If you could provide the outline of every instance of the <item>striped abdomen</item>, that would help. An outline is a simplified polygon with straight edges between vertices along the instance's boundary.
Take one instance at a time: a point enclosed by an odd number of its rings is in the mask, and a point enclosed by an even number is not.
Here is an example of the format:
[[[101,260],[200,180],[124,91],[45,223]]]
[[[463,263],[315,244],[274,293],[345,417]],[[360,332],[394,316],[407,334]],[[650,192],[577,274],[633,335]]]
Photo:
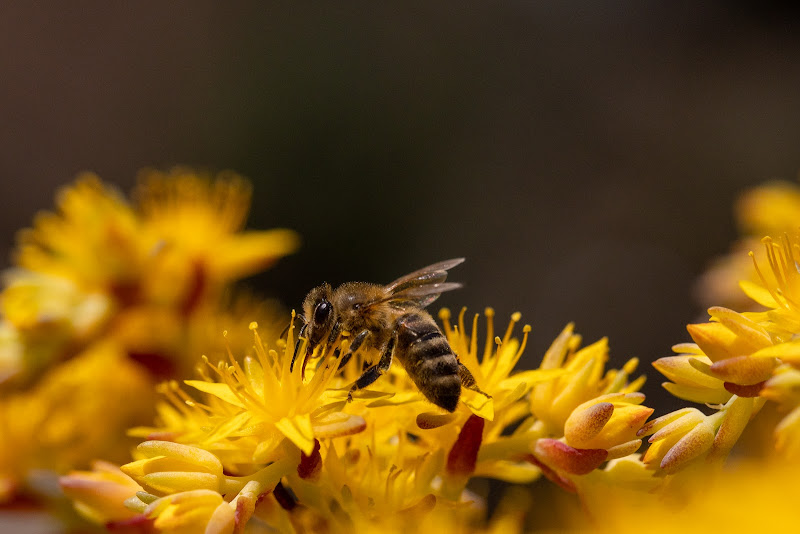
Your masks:
[[[458,361],[449,344],[431,316],[421,311],[404,315],[397,322],[397,343],[393,354],[402,364],[412,380],[429,401],[451,412],[455,411],[460,395],[461,383],[458,371]]]

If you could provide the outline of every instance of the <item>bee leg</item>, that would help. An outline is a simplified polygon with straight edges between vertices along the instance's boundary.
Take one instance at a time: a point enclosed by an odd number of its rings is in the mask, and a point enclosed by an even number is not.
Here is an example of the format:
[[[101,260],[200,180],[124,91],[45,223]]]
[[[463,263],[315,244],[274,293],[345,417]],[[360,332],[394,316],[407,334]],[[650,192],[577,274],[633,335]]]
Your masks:
[[[373,383],[391,367],[396,336],[392,336],[378,363],[365,371],[357,380],[348,393],[348,401],[352,400],[352,394],[353,392],[367,387]]]
[[[475,391],[488,398],[492,398],[490,395],[483,391],[478,387],[474,377],[469,370],[463,363],[459,361],[458,364],[458,372],[461,382],[462,386],[468,389]]]
[[[290,371],[292,370],[296,360],[299,354],[301,345],[302,345],[302,341],[301,337],[305,334],[308,326],[306,322],[301,328],[298,334],[298,338],[296,342],[294,351],[292,359],[290,365]]]
[[[370,331],[365,329],[356,336],[351,343],[349,347],[347,352],[342,359],[339,364],[338,369],[342,369],[349,361],[352,356],[360,347],[365,339],[369,335]]]
[[[331,330],[328,340],[328,346],[332,346],[338,337],[341,332],[341,321],[337,320],[334,324]]]

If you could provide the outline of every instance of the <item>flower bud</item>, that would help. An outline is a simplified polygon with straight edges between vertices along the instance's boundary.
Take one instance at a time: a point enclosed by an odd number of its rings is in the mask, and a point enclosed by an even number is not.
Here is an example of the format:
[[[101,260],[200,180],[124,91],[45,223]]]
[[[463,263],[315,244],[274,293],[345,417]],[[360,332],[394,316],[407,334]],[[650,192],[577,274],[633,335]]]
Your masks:
[[[142,489],[135,481],[125,474],[117,467],[107,462],[97,461],[92,464],[93,471],[74,471],[66,476],[60,477],[59,482],[64,493],[73,500],[76,510],[84,517],[97,524],[105,524],[109,522],[129,519],[135,516],[134,512],[125,507],[124,501],[132,497]]]
[[[582,449],[609,449],[636,439],[637,432],[652,413],[653,409],[638,405],[646,398],[640,393],[615,393],[598,397],[579,406],[572,412],[565,424],[565,436],[567,443],[571,446]]]
[[[736,384],[745,385],[753,385],[767,380],[771,375],[774,369],[779,365],[779,361],[775,358],[754,358],[746,355],[733,357],[724,360],[718,361],[711,365],[710,370],[714,375],[722,380]]]
[[[161,494],[168,494],[197,489],[217,491],[222,481],[223,469],[219,459],[211,453],[197,447],[164,441],[147,441],[137,446],[137,452],[146,458],[121,466],[122,471],[131,477],[149,491]]]
[[[576,449],[556,439],[544,438],[536,441],[533,448],[534,456],[542,462],[551,467],[571,474],[582,475],[589,473],[601,465],[607,458],[608,454],[606,450],[600,449]]]
[[[155,519],[154,525],[157,530],[178,533],[187,533],[204,532],[208,534],[232,534],[236,523],[234,508],[218,493],[213,491],[200,489],[178,493],[161,498],[155,501],[146,508],[144,514],[148,518]]]
[[[698,410],[691,408],[687,408],[668,414],[657,419],[644,426],[637,434],[641,436],[653,433],[649,440],[651,444],[641,460],[648,465],[653,465],[657,464],[668,473],[673,473],[685,464],[705,453],[712,447],[718,426],[726,412],[719,412],[711,416],[706,416]]]

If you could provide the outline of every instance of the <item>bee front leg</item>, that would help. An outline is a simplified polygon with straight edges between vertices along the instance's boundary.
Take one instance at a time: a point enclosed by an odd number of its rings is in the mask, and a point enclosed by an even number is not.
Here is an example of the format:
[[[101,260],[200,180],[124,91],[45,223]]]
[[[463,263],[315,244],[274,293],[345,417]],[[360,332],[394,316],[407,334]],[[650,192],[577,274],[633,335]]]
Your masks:
[[[332,328],[328,338],[328,346],[332,346],[340,334],[342,329],[341,324],[341,320],[337,319]]]
[[[305,323],[300,329],[298,334],[298,338],[296,342],[294,351],[292,359],[290,363],[290,371],[292,371],[296,360],[299,354],[300,348],[302,344],[302,337],[305,333],[309,323]]]
[[[344,355],[339,364],[338,369],[342,369],[349,361],[352,356],[360,347],[368,336],[370,331],[365,329],[356,336],[350,344],[348,348],[348,352]]]
[[[396,334],[389,341],[378,363],[365,371],[356,381],[348,393],[348,401],[351,401],[353,392],[367,387],[373,383],[383,374],[388,371],[391,365],[393,357],[393,353],[396,339]]]
[[[487,398],[492,399],[491,395],[490,395],[483,391],[478,387],[474,377],[469,370],[463,363],[459,361],[458,364],[458,372],[461,382],[462,386],[468,389],[475,391],[479,393]]]

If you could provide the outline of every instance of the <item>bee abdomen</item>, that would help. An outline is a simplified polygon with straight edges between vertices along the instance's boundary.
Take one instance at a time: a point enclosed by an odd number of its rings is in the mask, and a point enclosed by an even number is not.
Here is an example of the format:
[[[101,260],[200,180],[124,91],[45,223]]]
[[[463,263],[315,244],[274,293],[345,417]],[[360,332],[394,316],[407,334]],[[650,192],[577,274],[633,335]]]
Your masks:
[[[449,411],[454,411],[460,396],[461,384],[458,372],[458,361],[445,337],[431,317],[427,314],[413,313],[402,317],[397,324],[398,339],[395,354],[404,366],[410,377],[424,395],[433,403]]]

